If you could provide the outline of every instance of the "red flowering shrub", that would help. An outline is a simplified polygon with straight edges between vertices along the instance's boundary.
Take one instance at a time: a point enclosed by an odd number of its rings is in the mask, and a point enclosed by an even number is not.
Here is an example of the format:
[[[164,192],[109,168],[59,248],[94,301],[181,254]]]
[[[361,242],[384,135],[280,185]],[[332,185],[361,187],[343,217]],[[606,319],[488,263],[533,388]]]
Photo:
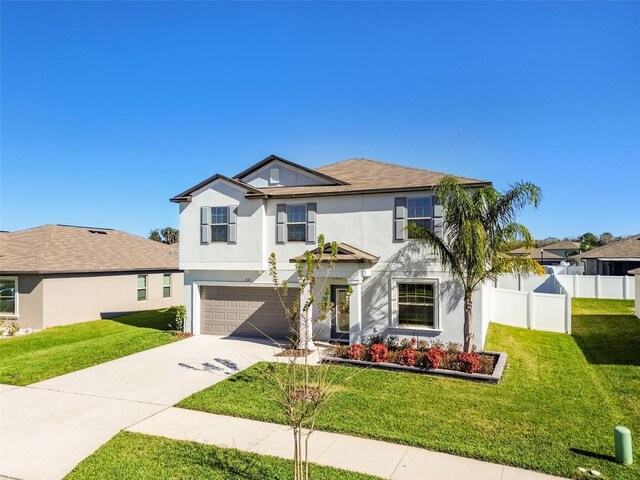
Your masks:
[[[400,356],[401,363],[402,365],[409,366],[414,366],[415,364],[415,350],[412,348],[404,348],[401,352],[401,358]]]
[[[423,367],[429,369],[436,369],[441,367],[442,363],[443,356],[446,352],[440,349],[434,348],[430,348],[432,349],[427,350],[423,358]]]
[[[460,365],[462,371],[469,373],[476,373],[480,369],[481,363],[476,353],[471,353],[459,352],[457,355],[457,359]]]
[[[366,352],[366,349],[364,345],[358,344],[354,344],[349,347],[349,358],[353,360],[364,360]]]
[[[371,361],[376,362],[385,362],[387,359],[387,355],[388,351],[386,346],[383,344],[374,344],[370,346],[370,355]]]

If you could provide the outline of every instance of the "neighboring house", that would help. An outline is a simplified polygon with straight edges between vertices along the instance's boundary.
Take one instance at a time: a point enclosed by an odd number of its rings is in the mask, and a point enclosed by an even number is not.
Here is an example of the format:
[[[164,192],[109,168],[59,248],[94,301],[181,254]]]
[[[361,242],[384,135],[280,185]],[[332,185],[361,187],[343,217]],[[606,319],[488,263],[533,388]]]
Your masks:
[[[578,255],[570,257],[571,260],[584,265],[586,275],[609,275],[618,276],[627,275],[630,270],[640,267],[640,235],[636,235],[631,237],[589,250]]]
[[[640,268],[636,268],[629,271],[628,274],[635,275],[635,313],[638,318],[640,318]]]
[[[533,247],[529,249],[522,247],[512,250],[510,253],[517,256],[527,256],[537,261],[542,265],[560,265],[560,263],[568,259],[570,256],[580,252],[580,244],[569,240],[563,240],[561,241],[546,245],[543,247]]]
[[[549,253],[559,256],[566,260],[571,256],[580,253],[581,247],[580,243],[569,240],[564,240],[546,245],[543,248],[545,257]]]
[[[308,250],[314,250],[318,234],[324,234],[326,241],[339,243],[339,259],[326,284],[330,286],[334,303],[340,303],[352,288],[348,310],[318,325],[315,333],[319,339],[359,342],[374,334],[404,335],[463,342],[463,305],[460,287],[435,259],[431,251],[408,238],[406,224],[414,222],[442,234],[442,208],[434,201],[433,188],[446,174],[363,159],[353,159],[314,169],[308,168],[272,155],[231,178],[216,174],[171,199],[180,205],[180,267],[185,273],[185,303],[188,313],[186,329],[195,334],[234,334],[277,337],[289,337],[289,326],[268,270],[268,257],[275,252],[280,280],[295,281],[293,260]],[[476,345],[482,347],[488,325],[488,287],[478,289],[474,296],[474,328]],[[458,181],[469,187],[491,185],[485,181],[458,176]],[[291,282],[292,294],[285,300],[290,302],[297,292]],[[314,292],[319,299],[322,292]]]
[[[552,252],[548,252],[546,248],[533,247],[529,249],[521,247],[510,251],[510,254],[517,256],[526,256],[536,261],[542,265],[560,265],[565,259],[565,257]]]
[[[19,231],[0,233],[0,320],[16,319],[20,327],[38,329],[108,317],[123,313],[161,308],[183,303],[183,275],[178,268],[178,246],[164,244],[112,229],[54,225],[47,225]]]

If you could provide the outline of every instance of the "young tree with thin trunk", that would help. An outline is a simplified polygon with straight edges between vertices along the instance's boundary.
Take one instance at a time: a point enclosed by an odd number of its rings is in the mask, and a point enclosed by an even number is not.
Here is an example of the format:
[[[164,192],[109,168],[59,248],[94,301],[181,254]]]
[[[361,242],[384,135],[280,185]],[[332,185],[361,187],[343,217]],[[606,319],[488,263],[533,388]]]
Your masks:
[[[286,416],[288,424],[292,429],[294,438],[294,480],[309,480],[309,464],[308,457],[310,436],[314,432],[317,418],[336,390],[336,381],[328,364],[311,365],[309,361],[314,326],[328,318],[335,311],[345,311],[348,306],[350,290],[344,303],[336,306],[331,300],[330,287],[325,285],[329,272],[334,268],[337,257],[338,249],[336,242],[325,244],[324,237],[319,235],[316,252],[305,252],[302,260],[297,259],[295,265],[297,297],[290,303],[285,300],[291,292],[287,280],[281,281],[278,276],[276,255],[272,253],[269,260],[269,271],[282,304],[290,323],[291,341],[292,348],[285,351],[286,364],[271,364],[267,371],[268,376],[278,389],[276,400]],[[319,285],[317,272],[322,268],[326,268]],[[316,302],[315,292],[322,292],[322,297]],[[315,303],[318,308],[316,313],[312,309]]]
[[[408,226],[411,236],[431,248],[443,267],[450,272],[462,284],[464,295],[464,352],[471,352],[473,347],[472,307],[474,290],[487,280],[494,280],[502,274],[512,273],[523,275],[544,273],[541,265],[527,256],[513,256],[508,253],[513,242],[520,241],[528,248],[532,248],[535,244],[531,234],[525,226],[516,222],[517,214],[529,204],[537,208],[541,197],[540,187],[528,182],[517,183],[505,192],[500,192],[490,186],[471,189],[462,185],[453,177],[446,176],[435,189],[435,194],[443,209],[444,230],[442,237],[413,223]]]

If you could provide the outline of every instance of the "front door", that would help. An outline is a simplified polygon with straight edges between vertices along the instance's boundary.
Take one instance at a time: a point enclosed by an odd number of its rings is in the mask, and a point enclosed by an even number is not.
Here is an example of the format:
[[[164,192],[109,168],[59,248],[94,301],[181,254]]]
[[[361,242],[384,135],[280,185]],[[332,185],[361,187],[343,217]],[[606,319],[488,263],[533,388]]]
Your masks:
[[[332,340],[344,342],[349,342],[349,313],[348,286],[333,285],[331,291],[331,300],[334,306],[331,316],[331,336]]]

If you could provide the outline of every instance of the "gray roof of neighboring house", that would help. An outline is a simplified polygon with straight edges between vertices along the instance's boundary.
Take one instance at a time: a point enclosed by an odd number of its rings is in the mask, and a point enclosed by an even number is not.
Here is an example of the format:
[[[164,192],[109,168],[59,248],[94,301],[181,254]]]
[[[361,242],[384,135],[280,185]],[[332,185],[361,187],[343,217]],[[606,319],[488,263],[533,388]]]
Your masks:
[[[345,195],[367,193],[396,192],[433,189],[445,176],[453,176],[462,184],[468,186],[490,186],[491,182],[477,179],[399,165],[361,158],[347,160],[333,164],[313,169],[305,167],[275,156],[270,156],[231,179],[220,175],[215,175],[172,198],[173,202],[189,201],[192,193],[218,178],[224,179],[244,186],[248,197],[259,197],[282,198]],[[281,187],[270,187],[256,188],[242,182],[240,178],[267,164],[270,160],[279,160],[325,179],[330,183],[323,185],[316,185]]]
[[[580,250],[580,243],[568,240],[563,240],[551,244],[545,245],[541,248],[547,249],[556,250]]]
[[[640,258],[640,235],[634,235],[634,236],[599,247],[590,250],[571,257],[573,259],[586,259],[609,258]]]
[[[0,233],[0,272],[4,274],[13,273],[33,273],[40,274],[63,273],[107,272],[149,271],[160,270],[178,270],[178,244],[167,245],[117,230],[100,228],[54,225],[45,225],[24,230]]]
[[[542,260],[543,258],[547,260],[561,260],[565,258],[561,256],[545,250],[547,247],[542,247],[545,249],[543,256],[540,251],[540,248],[536,247],[532,247],[531,249],[526,249],[525,247],[521,247],[508,252],[514,255],[527,256],[535,260]]]

